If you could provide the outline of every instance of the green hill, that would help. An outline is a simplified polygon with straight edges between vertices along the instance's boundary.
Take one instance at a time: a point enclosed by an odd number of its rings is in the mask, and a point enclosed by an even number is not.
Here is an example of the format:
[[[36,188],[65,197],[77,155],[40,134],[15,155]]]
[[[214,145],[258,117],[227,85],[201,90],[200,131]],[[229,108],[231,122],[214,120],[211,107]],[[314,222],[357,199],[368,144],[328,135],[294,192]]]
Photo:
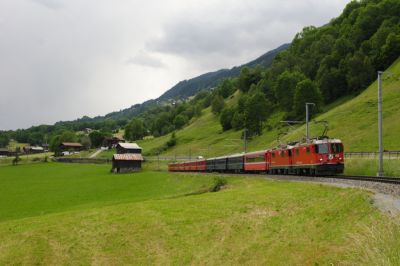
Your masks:
[[[328,107],[326,112],[315,117],[316,121],[326,120],[329,124],[328,135],[343,140],[347,151],[377,151],[377,83],[373,82],[367,89],[357,96],[349,100],[345,99],[340,100]],[[230,130],[223,133],[219,120],[219,116],[213,115],[208,107],[203,112],[202,116],[192,121],[190,125],[176,132],[177,140],[177,146],[160,153],[163,155],[176,156],[200,155],[208,157],[243,151],[243,142],[240,138],[243,131]],[[400,125],[397,120],[400,115],[400,60],[397,60],[385,73],[383,80],[383,90],[384,146],[386,150],[400,150],[400,145],[398,139],[400,132]],[[276,146],[278,133],[286,130],[280,122],[283,114],[277,113],[269,119],[268,124],[276,126],[272,130],[264,129],[263,135],[251,138],[248,144],[249,150],[256,150],[270,148]],[[170,135],[157,138],[139,141],[147,154],[155,154],[169,139]],[[286,135],[282,137],[282,141],[289,141],[301,139],[305,133],[305,126],[301,126],[289,131]],[[323,132],[323,126],[311,123],[311,136],[318,136]],[[238,97],[238,92],[232,98],[228,100],[228,104],[233,104]]]

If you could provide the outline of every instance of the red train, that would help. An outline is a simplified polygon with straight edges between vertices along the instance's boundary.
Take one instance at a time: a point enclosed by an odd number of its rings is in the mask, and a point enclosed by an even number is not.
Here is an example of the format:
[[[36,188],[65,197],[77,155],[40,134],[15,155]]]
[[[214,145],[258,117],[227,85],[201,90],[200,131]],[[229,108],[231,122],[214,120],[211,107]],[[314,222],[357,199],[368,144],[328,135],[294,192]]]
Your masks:
[[[277,148],[266,150],[253,152],[192,161],[172,163],[168,166],[169,171],[178,172],[176,171],[216,172],[251,173],[285,174],[308,175],[314,176],[319,175],[335,175],[343,173],[344,169],[344,150],[342,142],[337,139],[313,139],[308,143],[293,143]]]

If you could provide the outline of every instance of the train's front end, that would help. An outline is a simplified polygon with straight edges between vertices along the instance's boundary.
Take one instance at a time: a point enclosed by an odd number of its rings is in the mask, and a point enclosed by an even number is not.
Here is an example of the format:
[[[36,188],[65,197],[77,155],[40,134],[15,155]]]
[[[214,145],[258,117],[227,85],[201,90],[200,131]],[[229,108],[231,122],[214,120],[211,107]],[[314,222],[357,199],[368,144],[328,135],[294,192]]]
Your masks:
[[[318,175],[333,175],[342,174],[344,171],[344,150],[343,143],[338,139],[324,139],[320,140],[316,140],[314,141],[316,157],[317,157],[317,165],[316,170]]]

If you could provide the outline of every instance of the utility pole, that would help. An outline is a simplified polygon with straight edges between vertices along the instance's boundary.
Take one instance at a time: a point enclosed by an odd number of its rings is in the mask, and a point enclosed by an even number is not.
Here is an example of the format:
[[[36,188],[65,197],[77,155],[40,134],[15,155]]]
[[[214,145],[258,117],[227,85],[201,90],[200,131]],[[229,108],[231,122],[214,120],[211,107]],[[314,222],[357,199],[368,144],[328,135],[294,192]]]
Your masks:
[[[304,104],[306,105],[306,143],[309,143],[309,105],[311,105],[315,106],[315,103],[308,103]]]
[[[247,151],[247,128],[245,128],[244,131],[244,153],[248,152]]]
[[[382,117],[382,79],[383,71],[379,71],[377,72],[378,76],[378,132],[379,152],[379,166],[377,176],[382,176],[384,175],[383,164],[383,138]]]
[[[157,159],[157,168],[159,172],[160,170],[160,152],[158,152]]]

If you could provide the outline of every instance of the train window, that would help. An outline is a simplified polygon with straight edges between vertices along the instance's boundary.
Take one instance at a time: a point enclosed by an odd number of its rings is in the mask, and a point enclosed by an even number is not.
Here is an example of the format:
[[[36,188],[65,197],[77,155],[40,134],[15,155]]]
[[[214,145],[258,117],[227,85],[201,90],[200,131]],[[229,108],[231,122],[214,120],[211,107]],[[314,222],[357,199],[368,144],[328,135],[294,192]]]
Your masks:
[[[310,147],[306,147],[306,150],[307,154],[310,154]]]
[[[299,149],[296,149],[296,155],[299,156]]]
[[[246,162],[249,163],[264,162],[265,160],[264,156],[262,154],[261,156],[250,158],[246,158]]]
[[[319,154],[325,154],[329,153],[329,149],[328,144],[324,143],[325,144],[320,144],[316,145],[316,152]]]
[[[272,157],[275,158],[275,152],[272,152]]]
[[[340,143],[335,143],[331,144],[331,149],[333,153],[339,153],[343,152],[343,145]]]
[[[281,157],[284,157],[285,156],[284,151],[281,151],[280,153]]]

